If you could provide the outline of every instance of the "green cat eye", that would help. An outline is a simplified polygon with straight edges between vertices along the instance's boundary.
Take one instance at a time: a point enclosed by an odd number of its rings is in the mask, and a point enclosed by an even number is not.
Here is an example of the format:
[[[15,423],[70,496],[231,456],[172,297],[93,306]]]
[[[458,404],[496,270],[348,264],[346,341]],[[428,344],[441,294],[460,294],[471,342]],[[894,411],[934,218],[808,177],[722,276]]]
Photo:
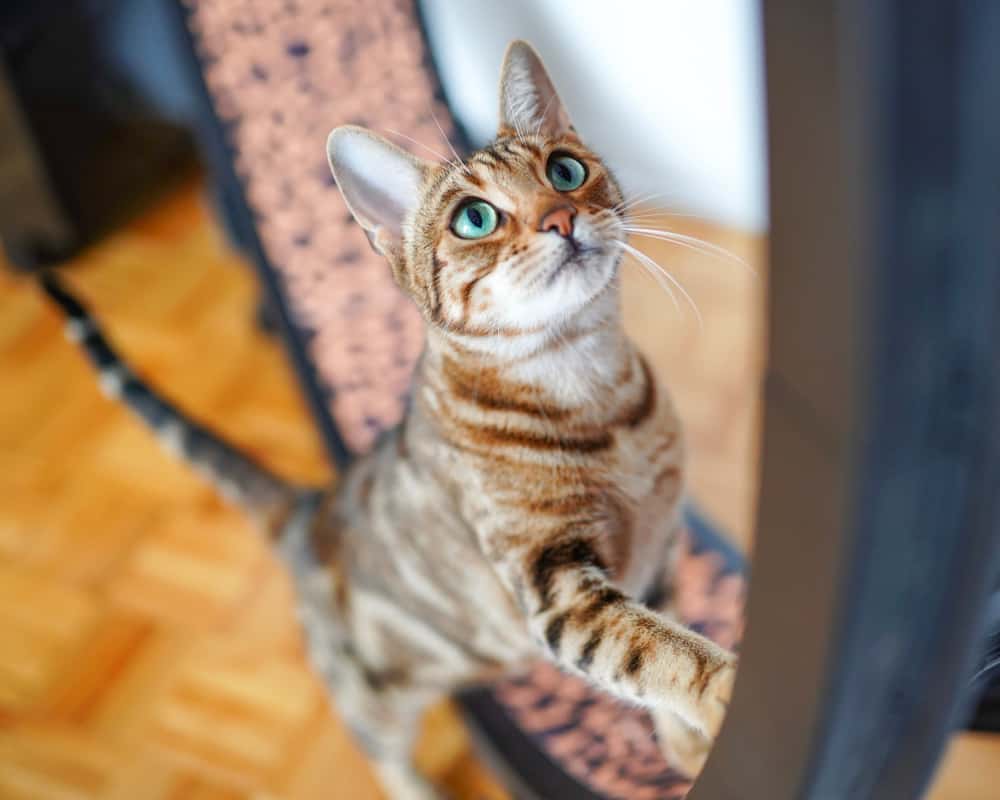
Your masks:
[[[459,208],[452,220],[452,230],[458,237],[466,239],[478,239],[487,236],[497,228],[498,222],[498,215],[496,209],[487,202],[480,200],[476,200],[467,203]]]
[[[559,191],[565,192],[575,190],[583,184],[587,176],[586,168],[580,161],[569,155],[556,153],[550,158],[547,167],[547,175],[553,187]]]

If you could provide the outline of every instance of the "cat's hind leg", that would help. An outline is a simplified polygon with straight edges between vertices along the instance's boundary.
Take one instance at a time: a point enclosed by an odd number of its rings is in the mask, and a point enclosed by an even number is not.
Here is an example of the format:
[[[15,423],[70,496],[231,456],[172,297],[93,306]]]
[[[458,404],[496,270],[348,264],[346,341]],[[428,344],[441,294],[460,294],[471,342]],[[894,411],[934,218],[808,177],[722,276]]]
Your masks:
[[[413,761],[413,751],[423,712],[440,695],[408,684],[405,677],[390,670],[375,670],[363,663],[348,644],[337,655],[336,683],[332,688],[334,705],[373,767],[386,796],[392,800],[443,800],[445,794],[439,790],[418,771]]]
[[[361,658],[350,640],[342,639],[335,644],[328,658],[320,660],[319,671],[329,687],[333,705],[371,765],[388,800],[442,800],[446,796],[419,772],[413,762],[413,751],[424,710],[442,694],[412,684],[403,670],[372,667]]]
[[[394,702],[391,709],[380,705],[375,699],[346,696],[342,693],[336,700],[337,707],[351,731],[355,740],[363,750],[373,768],[387,798],[394,800],[443,800],[446,796],[418,771],[413,760],[413,750],[423,708],[401,708]]]
[[[312,667],[328,687],[332,704],[371,763],[387,797],[393,800],[439,800],[444,796],[417,772],[412,762],[412,750],[423,711],[439,694],[414,687],[404,670],[373,667],[360,656],[345,623],[329,610],[328,593],[324,592],[313,598],[300,587],[299,619],[302,625]]]

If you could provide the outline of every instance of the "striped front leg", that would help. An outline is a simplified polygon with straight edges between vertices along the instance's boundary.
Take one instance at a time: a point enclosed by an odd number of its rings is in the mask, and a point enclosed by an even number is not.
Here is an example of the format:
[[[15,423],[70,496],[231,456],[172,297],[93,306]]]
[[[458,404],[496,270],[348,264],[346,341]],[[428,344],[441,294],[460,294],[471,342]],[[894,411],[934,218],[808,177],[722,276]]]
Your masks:
[[[672,711],[705,735],[714,739],[719,729],[730,697],[736,669],[736,657],[704,637],[663,617],[622,593],[608,579],[607,572],[590,535],[568,533],[517,556],[514,563],[508,563],[529,615],[531,629],[560,665],[583,674],[605,690],[648,707]]]

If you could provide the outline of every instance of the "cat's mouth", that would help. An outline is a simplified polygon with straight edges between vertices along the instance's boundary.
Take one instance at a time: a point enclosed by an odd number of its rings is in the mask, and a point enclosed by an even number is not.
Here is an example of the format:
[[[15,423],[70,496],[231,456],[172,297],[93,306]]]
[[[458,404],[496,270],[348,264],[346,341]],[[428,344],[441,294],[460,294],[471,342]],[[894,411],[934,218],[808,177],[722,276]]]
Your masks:
[[[550,286],[565,272],[571,268],[584,266],[595,256],[603,253],[606,249],[601,245],[585,244],[574,238],[565,239],[563,258],[552,269],[545,283]]]

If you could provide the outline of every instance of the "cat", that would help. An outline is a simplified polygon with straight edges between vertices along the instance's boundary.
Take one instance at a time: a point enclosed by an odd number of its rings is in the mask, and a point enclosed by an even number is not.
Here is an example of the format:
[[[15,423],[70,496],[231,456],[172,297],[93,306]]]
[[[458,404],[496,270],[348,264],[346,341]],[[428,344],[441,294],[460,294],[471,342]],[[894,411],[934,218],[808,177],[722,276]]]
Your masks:
[[[496,139],[463,162],[427,163],[360,127],[337,127],[328,138],[329,165],[348,207],[426,320],[426,344],[415,374],[411,406],[400,426],[383,435],[372,452],[356,461],[333,489],[318,490],[290,486],[162,400],[117,357],[86,310],[49,275],[42,283],[68,316],[67,332],[96,363],[102,388],[141,415],[165,443],[260,520],[292,570],[311,661],[329,685],[338,710],[369,757],[389,797],[413,800],[442,796],[410,762],[415,729],[425,705],[462,685],[495,677],[544,655],[611,693],[652,710],[663,742],[690,772],[698,769],[721,723],[733,686],[736,656],[635,599],[669,583],[678,538],[684,470],[682,427],[670,399],[623,330],[617,280],[624,239],[622,192],[607,167],[579,138],[537,53],[519,40],[506,50],[500,82],[500,124]]]

